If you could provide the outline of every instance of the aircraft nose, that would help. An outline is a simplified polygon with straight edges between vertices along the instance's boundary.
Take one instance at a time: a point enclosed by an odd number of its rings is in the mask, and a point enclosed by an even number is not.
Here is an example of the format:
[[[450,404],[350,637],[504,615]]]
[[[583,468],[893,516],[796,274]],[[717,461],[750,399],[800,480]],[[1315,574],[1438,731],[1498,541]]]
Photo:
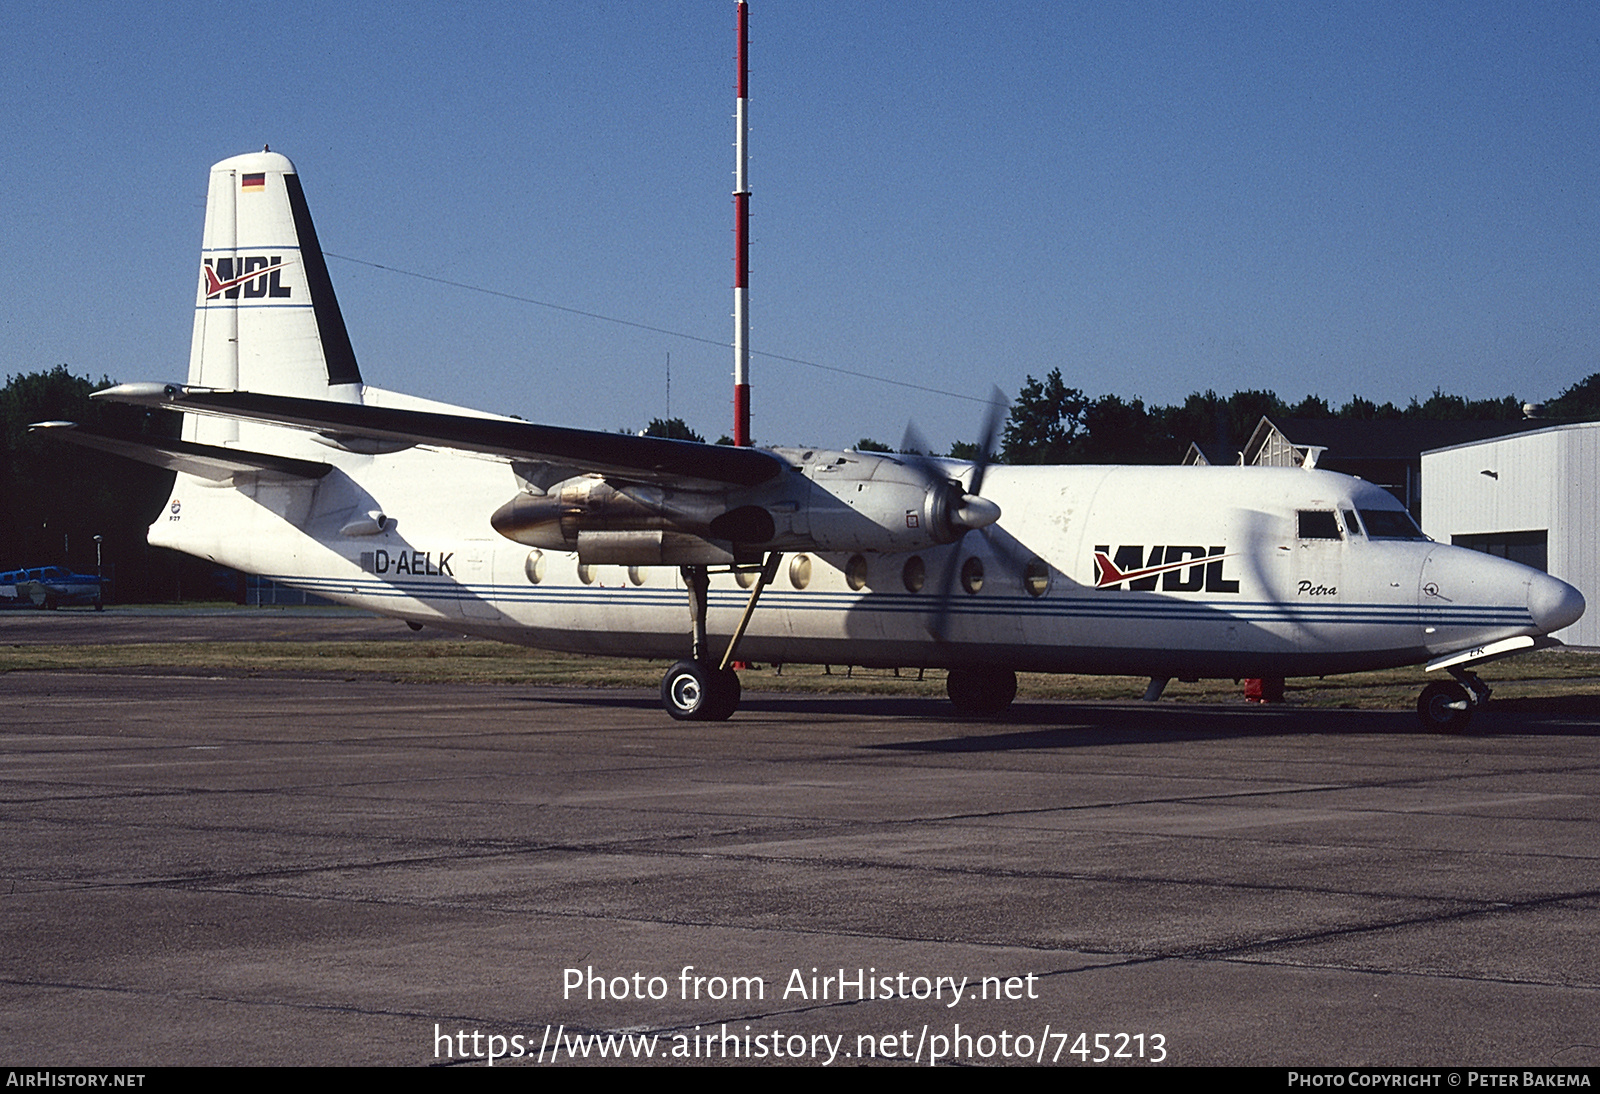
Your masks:
[[[1528,604],[1530,614],[1536,627],[1544,634],[1569,626],[1582,616],[1586,607],[1585,599],[1580,591],[1563,581],[1544,574],[1536,574],[1529,583]]]

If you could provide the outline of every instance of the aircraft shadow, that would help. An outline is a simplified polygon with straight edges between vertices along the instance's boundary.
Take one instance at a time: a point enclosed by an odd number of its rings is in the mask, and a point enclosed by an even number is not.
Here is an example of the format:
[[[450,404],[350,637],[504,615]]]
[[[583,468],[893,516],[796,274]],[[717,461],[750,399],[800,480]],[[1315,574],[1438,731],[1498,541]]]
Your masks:
[[[885,750],[944,752],[995,752],[1082,747],[1116,744],[1170,743],[1290,735],[1417,733],[1414,712],[1315,710],[1284,708],[1234,708],[1211,705],[1152,705],[1129,703],[1022,703],[1014,707],[1002,718],[964,723],[974,731],[958,736],[868,746]]]
[[[733,721],[764,715],[911,721],[948,725],[952,735],[861,746],[874,750],[922,752],[995,752],[1082,747],[1111,744],[1168,743],[1272,736],[1385,734],[1426,736],[1412,710],[1352,710],[1266,706],[1123,702],[1020,702],[995,719],[960,719],[943,699],[892,696],[751,694],[745,696]],[[1600,736],[1600,697],[1579,695],[1498,700],[1476,714],[1464,737],[1535,736]],[[659,701],[654,695],[601,689],[552,689],[523,702],[659,712]]]

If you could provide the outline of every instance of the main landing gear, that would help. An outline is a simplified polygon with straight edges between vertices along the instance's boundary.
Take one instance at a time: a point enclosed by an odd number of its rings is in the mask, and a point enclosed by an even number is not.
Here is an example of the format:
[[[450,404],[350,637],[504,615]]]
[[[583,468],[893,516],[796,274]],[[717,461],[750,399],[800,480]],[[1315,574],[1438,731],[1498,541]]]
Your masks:
[[[965,717],[992,717],[1001,714],[1011,705],[1017,693],[1018,684],[1015,671],[990,666],[979,668],[951,668],[947,677],[947,694],[958,715]]]
[[[675,662],[663,677],[660,690],[663,707],[673,719],[687,721],[721,721],[730,718],[740,703],[742,689],[737,673],[730,667],[763,589],[774,580],[782,555],[771,551],[766,560],[742,616],[720,661],[713,661],[709,652],[706,623],[710,572],[705,565],[685,565],[680,568],[688,593],[692,630],[691,658]],[[958,715],[969,717],[993,717],[1006,711],[1016,697],[1018,684],[1015,672],[1005,667],[987,666],[975,668],[952,668],[947,676],[947,693]]]
[[[684,565],[681,570],[688,591],[692,628],[691,659],[678,661],[664,675],[661,686],[662,705],[675,720],[702,721],[720,721],[729,719],[738,706],[743,691],[737,674],[730,666],[751,618],[762,590],[773,580],[782,557],[781,552],[770,552],[738,625],[720,662],[714,662],[710,656],[706,626],[710,570],[705,565]]]
[[[732,668],[717,668],[691,660],[683,660],[674,664],[663,677],[661,691],[663,706],[674,719],[696,721],[719,721],[728,719],[737,708],[742,692],[739,676]]]
[[[1453,734],[1463,732],[1470,722],[1474,708],[1488,701],[1492,691],[1475,673],[1462,669],[1450,669],[1454,681],[1434,681],[1423,690],[1417,704],[1419,718],[1424,728],[1432,732]]]

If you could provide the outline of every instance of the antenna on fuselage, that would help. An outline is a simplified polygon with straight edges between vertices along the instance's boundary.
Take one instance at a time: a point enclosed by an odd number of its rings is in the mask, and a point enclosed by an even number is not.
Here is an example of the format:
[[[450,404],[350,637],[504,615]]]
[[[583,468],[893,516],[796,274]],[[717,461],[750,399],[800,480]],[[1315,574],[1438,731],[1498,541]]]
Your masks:
[[[737,65],[735,206],[736,279],[734,289],[734,445],[750,446],[750,385],[749,381],[748,252],[749,193],[746,169],[747,99],[747,0],[737,0]]]

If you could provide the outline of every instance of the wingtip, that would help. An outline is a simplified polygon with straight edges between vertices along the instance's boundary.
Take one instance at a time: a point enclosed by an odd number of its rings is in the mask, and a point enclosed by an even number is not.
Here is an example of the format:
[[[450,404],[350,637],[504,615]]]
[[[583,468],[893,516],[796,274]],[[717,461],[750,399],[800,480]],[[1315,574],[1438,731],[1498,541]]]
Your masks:
[[[120,384],[92,393],[91,397],[112,402],[129,403],[145,405],[164,405],[185,393],[185,389],[180,385],[157,382],[133,382]]]

